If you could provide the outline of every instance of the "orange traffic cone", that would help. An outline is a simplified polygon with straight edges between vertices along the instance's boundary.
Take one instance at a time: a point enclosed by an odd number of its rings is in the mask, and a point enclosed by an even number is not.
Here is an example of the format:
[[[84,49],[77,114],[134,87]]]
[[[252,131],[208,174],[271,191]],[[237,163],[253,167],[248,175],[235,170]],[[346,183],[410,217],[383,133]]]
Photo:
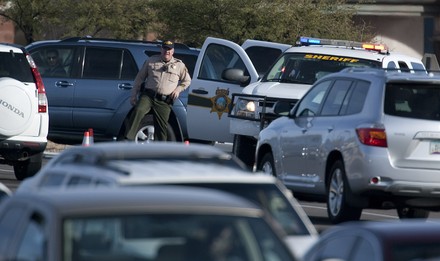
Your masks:
[[[90,138],[90,144],[94,144],[94,137],[93,128],[89,128],[88,130]]]
[[[83,146],[90,146],[90,135],[89,131],[85,131],[84,134],[82,145]]]

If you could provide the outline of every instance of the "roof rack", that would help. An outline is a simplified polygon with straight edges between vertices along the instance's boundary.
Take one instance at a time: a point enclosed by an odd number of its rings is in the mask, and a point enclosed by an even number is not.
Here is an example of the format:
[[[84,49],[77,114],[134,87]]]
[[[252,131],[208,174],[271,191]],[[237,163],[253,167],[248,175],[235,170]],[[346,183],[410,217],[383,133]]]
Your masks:
[[[89,36],[85,36],[81,37],[72,37],[60,40],[62,41],[60,42],[78,42],[82,40],[89,41],[89,40],[100,41],[113,41],[131,43],[137,43],[154,44],[161,45],[163,41],[150,41],[138,40],[122,39],[102,38],[96,38]],[[174,43],[175,48],[184,49],[189,49],[191,48],[182,43]]]
[[[301,35],[296,42],[295,46],[301,46],[320,45],[324,45],[341,46],[355,48],[360,48],[368,50],[372,50],[380,52],[389,52],[384,44],[367,43],[345,40],[327,39],[319,38],[315,38],[302,36]]]

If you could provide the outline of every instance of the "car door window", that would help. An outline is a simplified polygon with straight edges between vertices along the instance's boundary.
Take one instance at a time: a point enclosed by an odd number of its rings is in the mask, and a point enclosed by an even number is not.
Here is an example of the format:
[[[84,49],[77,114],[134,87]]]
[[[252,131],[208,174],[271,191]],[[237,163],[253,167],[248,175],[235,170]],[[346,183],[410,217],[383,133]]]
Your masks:
[[[250,47],[245,50],[247,54],[252,62],[259,75],[264,75],[265,73],[275,61],[281,54],[282,53],[281,49],[258,46],[253,46],[251,47]]]
[[[37,49],[36,51],[32,51],[31,55],[35,62],[40,72],[43,77],[71,77],[73,72],[73,66],[76,60],[75,59],[76,56],[75,52],[76,48],[72,47],[64,46],[45,46],[47,47]]]
[[[43,220],[41,216],[37,214],[33,214],[31,219],[28,223],[23,237],[19,243],[19,246],[16,259],[14,260],[29,261],[35,261],[46,260],[47,258],[45,254],[44,247],[45,245],[43,224]]]
[[[344,102],[343,106],[341,110],[341,115],[350,115],[359,113],[362,111],[369,88],[371,84],[370,82],[364,81],[356,81],[354,85],[354,87],[350,88],[349,92],[348,97]]]
[[[344,235],[338,237],[332,238],[328,240],[319,252],[319,259],[313,259],[316,260],[334,259],[337,260],[350,260],[350,252],[354,245],[356,241],[356,237],[352,236]]]
[[[134,79],[137,72],[136,67],[134,60],[128,52],[122,49],[107,48],[87,47],[86,50],[84,63],[83,78],[104,79]]]
[[[239,69],[243,70],[245,76],[249,75],[245,66],[244,63],[236,52],[232,49],[228,47],[216,44],[212,44],[207,47],[205,57],[202,63],[198,77],[206,80],[221,81],[226,82],[226,80],[222,79],[222,74],[225,69],[231,69],[229,68]]]
[[[302,117],[315,116],[318,112],[319,109],[321,105],[324,100],[325,94],[329,88],[332,82],[333,81],[325,81],[318,84],[311,89],[301,100],[296,111],[296,117]]]
[[[322,116],[333,116],[338,115],[345,99],[346,99],[348,92],[349,89],[353,81],[349,80],[336,80],[333,85],[325,102],[321,113]]]

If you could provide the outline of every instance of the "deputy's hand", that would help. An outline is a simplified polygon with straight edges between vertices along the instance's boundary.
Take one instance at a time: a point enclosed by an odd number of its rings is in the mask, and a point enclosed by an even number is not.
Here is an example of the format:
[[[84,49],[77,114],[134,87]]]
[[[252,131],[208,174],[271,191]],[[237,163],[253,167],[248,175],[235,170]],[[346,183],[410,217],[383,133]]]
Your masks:
[[[178,86],[170,95],[173,100],[175,100],[179,97],[181,90],[180,86],[179,88]]]

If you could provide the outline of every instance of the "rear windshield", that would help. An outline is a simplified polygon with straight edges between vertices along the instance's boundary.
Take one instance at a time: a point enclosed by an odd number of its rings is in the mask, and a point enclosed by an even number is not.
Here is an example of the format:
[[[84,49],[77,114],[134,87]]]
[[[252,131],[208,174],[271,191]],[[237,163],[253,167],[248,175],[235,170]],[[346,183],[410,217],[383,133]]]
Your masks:
[[[30,66],[24,54],[22,53],[4,52],[0,52],[0,77],[10,77],[22,82],[34,82],[33,77]]]
[[[278,59],[274,65],[268,72],[262,80],[262,82],[278,82],[287,83],[312,84],[320,78],[328,74],[336,72],[348,67],[364,67],[381,68],[381,62],[350,57],[334,56],[323,54],[293,53],[286,53]]]
[[[388,83],[385,94],[385,103],[384,110],[385,114],[410,118],[415,118],[431,120],[440,120],[440,85],[428,84],[413,84],[415,83],[407,84],[394,83],[389,85]]]
[[[214,183],[208,183],[196,182],[194,183],[181,183],[171,184],[180,186],[185,185],[195,187],[199,187],[215,189],[231,193],[245,198],[258,205],[271,214],[279,223],[281,225],[288,235],[308,235],[309,233],[301,219],[284,194],[280,191],[276,185],[272,184],[245,184],[223,183],[218,182]]]

